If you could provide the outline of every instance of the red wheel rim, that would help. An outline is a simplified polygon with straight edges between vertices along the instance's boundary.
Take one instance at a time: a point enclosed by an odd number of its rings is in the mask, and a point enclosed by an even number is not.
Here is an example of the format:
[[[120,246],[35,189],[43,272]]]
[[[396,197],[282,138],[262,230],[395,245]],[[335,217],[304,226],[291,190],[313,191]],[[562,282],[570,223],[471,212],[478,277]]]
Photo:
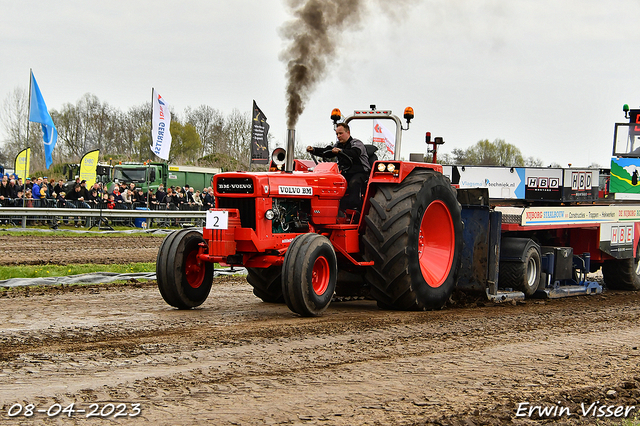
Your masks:
[[[418,246],[418,254],[419,262],[423,278],[430,287],[436,288],[441,286],[449,275],[455,250],[455,233],[450,211],[442,201],[438,200],[431,203],[427,208],[422,218],[420,228]]]
[[[312,284],[314,292],[319,296],[323,295],[326,291],[329,285],[330,277],[330,273],[329,262],[324,256],[320,256],[315,262],[313,267],[312,274]]]
[[[197,260],[198,250],[192,250],[188,255],[185,262],[185,274],[188,284],[193,288],[199,288],[203,282],[205,273],[205,267],[204,262]]]

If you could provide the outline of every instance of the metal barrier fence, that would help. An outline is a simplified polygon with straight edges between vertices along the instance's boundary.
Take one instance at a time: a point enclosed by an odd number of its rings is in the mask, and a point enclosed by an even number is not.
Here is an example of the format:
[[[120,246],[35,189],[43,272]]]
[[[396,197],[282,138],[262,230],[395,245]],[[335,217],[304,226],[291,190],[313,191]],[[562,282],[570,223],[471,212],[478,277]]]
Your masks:
[[[186,225],[203,226],[207,211],[200,210],[201,206],[185,204],[179,205],[171,204],[151,204],[150,209],[143,203],[119,204],[110,207],[107,202],[86,203],[81,201],[64,200],[60,201],[48,199],[44,200],[28,200],[23,207],[23,199],[15,200],[6,199],[0,201],[0,224],[11,224],[15,226],[44,225],[54,227],[64,224],[88,227],[131,226],[146,228],[161,228]]]

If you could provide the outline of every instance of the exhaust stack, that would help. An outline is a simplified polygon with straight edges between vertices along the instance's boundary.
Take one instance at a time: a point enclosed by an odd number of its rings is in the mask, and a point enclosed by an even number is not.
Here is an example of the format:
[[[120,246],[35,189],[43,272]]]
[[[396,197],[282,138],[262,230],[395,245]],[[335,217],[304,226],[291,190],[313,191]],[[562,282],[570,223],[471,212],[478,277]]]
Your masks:
[[[287,140],[286,153],[285,172],[292,172],[294,167],[295,135],[295,129],[287,129]]]

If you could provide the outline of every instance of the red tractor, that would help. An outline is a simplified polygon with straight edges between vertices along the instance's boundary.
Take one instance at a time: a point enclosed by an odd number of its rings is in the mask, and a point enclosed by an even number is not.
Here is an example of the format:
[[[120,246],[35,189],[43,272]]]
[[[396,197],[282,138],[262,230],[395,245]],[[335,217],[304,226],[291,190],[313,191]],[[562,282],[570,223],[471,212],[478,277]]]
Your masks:
[[[394,160],[373,162],[360,211],[347,211],[347,217],[338,217],[340,199],[346,194],[347,182],[334,162],[293,160],[295,131],[288,130],[287,152],[280,148],[272,153],[271,172],[229,172],[214,175],[215,208],[208,211],[206,225],[202,233],[192,229],[179,230],[166,237],[157,253],[157,284],[165,302],[182,310],[200,306],[207,298],[213,282],[214,263],[246,267],[254,294],[267,303],[285,303],[294,312],[303,316],[319,316],[328,306],[334,296],[365,295],[374,298],[381,308],[398,310],[428,310],[442,307],[455,288],[462,250],[462,229],[461,206],[456,198],[456,191],[442,173],[442,166],[435,164],[399,161],[402,130],[407,130],[414,110],[405,109],[406,129],[403,129],[401,120],[389,111],[372,110],[358,111],[343,120],[371,119],[393,120],[396,125],[396,147]],[[334,127],[340,119],[339,110],[333,110]]]

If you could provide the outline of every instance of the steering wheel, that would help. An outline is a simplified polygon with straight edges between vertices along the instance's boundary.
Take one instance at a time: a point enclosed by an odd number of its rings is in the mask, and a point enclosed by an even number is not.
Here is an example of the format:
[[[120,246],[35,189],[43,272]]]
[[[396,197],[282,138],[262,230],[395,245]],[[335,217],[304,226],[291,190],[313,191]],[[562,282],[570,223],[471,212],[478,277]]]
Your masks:
[[[319,154],[315,154],[312,152],[310,152],[312,159],[317,166],[319,163],[316,157],[320,157],[325,161],[335,156],[336,155],[332,153],[332,149],[333,148],[325,149],[325,150]]]
[[[322,154],[322,158],[326,160],[327,159],[337,157],[345,161],[339,161],[338,163],[339,171],[344,172],[351,168],[353,164],[352,159],[341,151],[335,155],[330,148],[329,150],[325,150]]]

